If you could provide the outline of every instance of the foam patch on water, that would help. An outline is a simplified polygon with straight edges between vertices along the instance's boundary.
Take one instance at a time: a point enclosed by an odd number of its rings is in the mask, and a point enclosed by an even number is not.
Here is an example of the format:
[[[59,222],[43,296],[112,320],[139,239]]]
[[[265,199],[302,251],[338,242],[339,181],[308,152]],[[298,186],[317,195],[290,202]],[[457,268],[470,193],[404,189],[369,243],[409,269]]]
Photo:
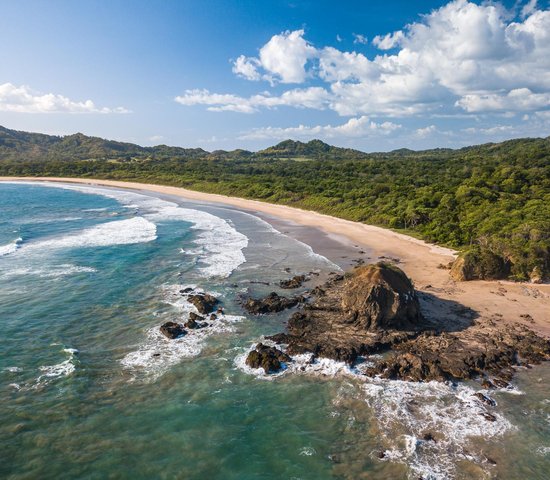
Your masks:
[[[96,187],[42,183],[42,185],[79,191],[85,193],[99,195],[114,199],[129,209],[133,209],[143,217],[150,221],[158,223],[164,221],[183,221],[193,224],[192,228],[198,232],[193,253],[199,255],[199,270],[205,275],[211,277],[226,277],[246,260],[242,250],[248,246],[248,238],[239,232],[224,219],[203,211],[180,207],[176,203],[132,192],[108,189]],[[190,251],[184,248],[184,252]]]
[[[22,250],[53,249],[59,249],[81,247],[97,247],[117,245],[125,245],[150,242],[157,238],[156,231],[156,225],[142,217],[135,217],[128,219],[104,223],[73,233],[63,236],[40,241],[31,244],[25,245]]]
[[[363,398],[369,406],[378,425],[385,448],[383,461],[402,463],[410,467],[410,478],[422,478],[426,480],[440,480],[454,478],[457,461],[465,460],[475,463],[481,468],[490,468],[486,458],[475,448],[470,448],[470,441],[475,438],[489,439],[500,436],[515,427],[493,408],[485,405],[474,396],[476,390],[463,384],[454,385],[450,383],[436,382],[417,383],[366,377],[361,371],[372,362],[372,357],[356,367],[351,367],[343,362],[320,358],[314,359],[312,354],[294,355],[291,362],[282,364],[282,370],[274,374],[265,374],[264,369],[253,369],[246,365],[246,358],[258,342],[254,342],[244,353],[238,354],[234,361],[238,369],[261,380],[275,380],[289,374],[303,374],[332,378],[337,377],[353,379],[360,382]],[[434,434],[436,441],[423,440],[426,433]],[[268,340],[260,339],[266,345],[276,345]],[[343,399],[336,398],[334,402],[337,406]],[[487,420],[486,414],[492,415],[493,421]],[[373,456],[378,457],[378,452],[373,452]]]
[[[24,240],[20,237],[18,238],[12,242],[6,245],[0,246],[0,257],[3,256],[11,254],[17,251],[20,247],[21,243]]]
[[[280,371],[275,373],[266,374],[262,368],[253,369],[246,364],[246,359],[249,353],[254,350],[257,343],[262,343],[269,346],[276,346],[280,349],[280,345],[276,345],[273,341],[262,338],[258,342],[254,342],[249,348],[235,357],[234,364],[237,368],[247,374],[254,375],[257,379],[271,381],[289,374],[304,374],[325,377],[347,376],[358,377],[359,375],[358,371],[345,363],[325,358],[315,358],[309,353],[292,356],[292,362],[286,363],[282,362],[282,367]]]
[[[470,441],[474,438],[495,438],[514,428],[510,422],[494,410],[486,407],[474,396],[475,390],[465,385],[453,385],[448,383],[436,382],[419,383],[378,379],[367,379],[363,387],[366,396],[365,400],[372,410],[387,448],[384,452],[384,460],[407,464],[411,470],[410,477],[434,480],[453,478],[456,472],[456,463],[460,460],[467,460],[481,467],[486,461],[486,457],[478,453],[478,449],[470,448]],[[422,439],[428,433],[435,435],[435,441]],[[494,421],[490,421],[485,418],[487,414],[493,415]]]
[[[160,331],[160,324],[146,330],[146,338],[136,351],[128,353],[121,361],[122,366],[136,373],[140,373],[154,380],[165,373],[173,366],[180,363],[183,359],[198,356],[204,347],[205,341],[213,335],[234,331],[234,324],[243,320],[244,317],[229,315],[218,315],[218,319],[208,322],[208,326],[198,329],[186,329],[187,335],[171,340],[164,336]]]
[[[47,278],[51,279],[64,277],[66,276],[84,273],[97,273],[96,269],[92,267],[79,266],[71,264],[60,264],[58,265],[51,265],[46,269],[25,267],[13,269],[8,271],[2,272],[2,277],[25,276],[31,275],[43,278]]]
[[[187,335],[174,339],[169,339],[160,332],[160,324],[146,330],[144,341],[136,350],[127,354],[121,361],[123,367],[137,374],[141,374],[150,379],[155,380],[184,359],[197,356],[201,353],[208,338],[214,335],[234,331],[234,325],[245,318],[241,316],[221,314],[217,313],[217,318],[209,321],[209,315],[204,315],[205,319],[202,323],[207,323],[206,327],[195,329],[186,329]],[[189,313],[198,313],[196,307],[187,301],[180,291],[186,288],[193,288],[193,293],[199,293],[204,291],[192,285],[171,285],[163,287],[165,302],[175,307],[178,313],[178,322],[185,323]]]

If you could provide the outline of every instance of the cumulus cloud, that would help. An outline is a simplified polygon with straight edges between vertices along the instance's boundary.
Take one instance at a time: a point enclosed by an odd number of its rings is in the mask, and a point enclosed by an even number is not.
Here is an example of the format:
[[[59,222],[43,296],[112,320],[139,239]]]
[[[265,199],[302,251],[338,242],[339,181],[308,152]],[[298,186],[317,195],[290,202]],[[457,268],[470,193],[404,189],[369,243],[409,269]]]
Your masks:
[[[467,0],[454,0],[398,31],[380,34],[373,39],[373,44],[384,53],[371,57],[354,51],[343,51],[331,46],[315,46],[306,40],[304,30],[288,31],[275,35],[260,49],[257,57],[239,56],[233,65],[233,72],[247,80],[292,83],[322,82],[323,86],[289,90],[277,96],[263,93],[246,98],[195,90],[175,99],[185,105],[204,105],[211,110],[221,111],[228,110],[248,113],[284,105],[295,107],[322,109],[329,108],[343,116],[403,116],[421,114],[468,114],[490,112],[543,110],[549,108],[550,82],[550,10],[542,10],[535,1],[529,1],[514,13],[498,2],[474,3]]]
[[[254,57],[239,56],[233,65],[233,72],[250,80],[256,80],[263,79],[271,82],[292,83],[301,83],[306,79],[307,73],[305,68],[307,61],[316,55],[316,49],[303,38],[304,30],[286,31],[274,36],[260,49],[258,58]],[[260,68],[264,73],[260,74]]]
[[[345,123],[337,126],[327,125],[308,126],[302,125],[295,127],[282,128],[278,127],[269,127],[254,129],[238,137],[244,140],[259,140],[276,139],[299,138],[305,139],[316,138],[350,137],[354,138],[387,135],[401,128],[401,125],[390,122],[377,123],[371,120],[366,116],[362,116],[357,118],[352,118]]]
[[[92,100],[87,100],[78,102],[58,94],[48,93],[45,94],[34,91],[27,86],[17,86],[10,83],[0,84],[0,111],[8,112],[27,113],[99,113],[103,114],[114,113],[130,113],[127,109],[120,107],[115,108],[97,107]]]
[[[384,35],[379,35],[375,36],[372,43],[381,50],[388,50],[397,47],[404,38],[404,33],[400,30],[395,32]]]
[[[275,108],[281,106],[288,106],[302,108],[308,108],[321,110],[327,107],[330,94],[323,87],[310,87],[303,89],[293,89],[286,91],[281,96],[272,96],[269,92],[265,92],[249,97],[245,97],[229,94],[216,94],[204,89],[187,90],[184,95],[176,97],[175,101],[183,105],[206,105],[208,110],[213,111],[229,111],[245,113],[253,113],[257,111],[261,108]]]
[[[367,37],[361,34],[355,34],[354,32],[353,37],[354,35],[354,39],[353,43],[356,44],[361,44],[366,45],[369,43]]]
[[[477,94],[471,94],[463,96],[457,103],[460,107],[469,112],[478,112],[505,111],[508,113],[514,111],[532,111],[550,107],[550,93],[534,93],[527,88],[521,88],[512,90],[506,94],[487,94],[483,95]]]

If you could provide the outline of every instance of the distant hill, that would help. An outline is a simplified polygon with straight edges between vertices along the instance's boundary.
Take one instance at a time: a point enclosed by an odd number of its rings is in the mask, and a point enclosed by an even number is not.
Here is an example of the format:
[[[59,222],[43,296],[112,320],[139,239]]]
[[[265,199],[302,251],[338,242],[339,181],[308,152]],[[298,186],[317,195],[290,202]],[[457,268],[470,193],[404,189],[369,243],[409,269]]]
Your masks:
[[[150,147],[143,147],[135,144],[110,140],[84,135],[80,133],[64,136],[56,136],[12,130],[0,126],[0,160],[23,161],[39,161],[48,160],[63,161],[86,160],[113,160],[124,161],[139,160],[204,158],[208,159],[269,158],[350,159],[368,158],[368,154],[356,150],[331,146],[319,140],[313,140],[306,143],[290,140],[284,141],[274,146],[255,153],[240,148],[233,151],[218,150],[211,152],[198,148],[185,148],[162,145]]]
[[[298,141],[288,140],[283,141],[276,145],[257,152],[257,155],[261,157],[275,157],[279,158],[286,157],[290,158],[297,157],[303,157],[319,159],[320,158],[365,158],[369,155],[358,150],[336,147],[325,143],[320,140],[315,139],[306,143]]]
[[[200,148],[190,149],[161,145],[153,147],[143,147],[135,144],[108,140],[97,137],[87,136],[81,133],[64,136],[56,136],[12,130],[0,126],[0,160],[27,161],[52,160],[61,161],[110,159],[111,160],[122,160],[177,157],[194,158],[209,155],[206,151]]]

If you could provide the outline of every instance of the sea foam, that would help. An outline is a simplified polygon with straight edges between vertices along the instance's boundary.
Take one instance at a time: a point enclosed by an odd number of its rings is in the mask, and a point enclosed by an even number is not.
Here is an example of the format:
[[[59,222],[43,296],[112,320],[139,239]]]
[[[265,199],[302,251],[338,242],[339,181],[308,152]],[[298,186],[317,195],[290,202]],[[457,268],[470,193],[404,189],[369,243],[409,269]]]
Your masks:
[[[0,257],[3,256],[11,254],[17,251],[20,246],[23,239],[20,237],[14,241],[6,245],[0,246]]]
[[[457,461],[467,460],[486,470],[492,468],[484,454],[470,444],[474,438],[489,439],[500,436],[515,428],[503,415],[481,403],[474,395],[476,390],[466,385],[435,381],[419,383],[368,377],[362,373],[362,367],[369,364],[368,360],[357,368],[349,366],[343,362],[314,357],[310,354],[294,355],[291,362],[282,365],[282,370],[274,374],[265,374],[262,368],[254,369],[246,365],[246,358],[257,342],[234,359],[235,367],[262,380],[274,381],[290,374],[302,374],[330,378],[340,377],[354,379],[363,399],[370,408],[384,444],[383,461],[387,461],[406,464],[410,469],[410,478],[422,478],[428,480],[439,480],[455,478]],[[342,385],[345,392],[333,399],[335,405],[345,404],[351,393]],[[436,435],[436,441],[422,439],[427,432]],[[267,345],[275,344],[261,337],[261,342]],[[486,414],[492,414],[494,421],[485,419]],[[372,456],[378,459],[380,452],[376,451]]]
[[[191,251],[199,256],[199,269],[205,276],[225,278],[240,265],[246,261],[242,250],[248,246],[248,238],[230,225],[226,220],[201,210],[180,207],[176,203],[153,197],[132,192],[122,191],[96,187],[44,183],[41,185],[79,191],[83,193],[101,195],[116,200],[127,208],[134,209],[136,214],[156,224],[165,221],[182,221],[191,223],[198,234],[194,242],[196,249],[184,249],[183,253]]]
[[[141,243],[153,241],[157,238],[156,231],[156,225],[142,217],[136,217],[128,219],[104,223],[73,233],[62,236],[39,241],[24,246],[25,250],[70,248],[81,247],[98,247],[116,245],[124,245]]]

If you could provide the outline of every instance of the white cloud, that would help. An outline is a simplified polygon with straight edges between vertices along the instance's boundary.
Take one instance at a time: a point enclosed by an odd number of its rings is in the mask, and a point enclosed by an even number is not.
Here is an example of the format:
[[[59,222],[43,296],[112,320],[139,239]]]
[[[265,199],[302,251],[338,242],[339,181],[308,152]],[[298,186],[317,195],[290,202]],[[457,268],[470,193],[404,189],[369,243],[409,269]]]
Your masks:
[[[416,136],[420,138],[424,138],[428,137],[437,131],[437,129],[435,125],[429,125],[429,126],[422,128],[417,129],[416,132]]]
[[[506,94],[473,94],[463,96],[457,103],[460,107],[469,112],[478,112],[505,111],[509,114],[513,111],[532,111],[550,107],[550,93],[533,93],[527,88],[521,88],[512,90]]]
[[[233,66],[232,71],[236,74],[248,80],[256,81],[261,79],[261,76],[258,71],[259,63],[257,59],[246,57],[244,55],[240,55],[234,63]]]
[[[382,35],[375,36],[372,42],[375,46],[381,50],[388,50],[397,47],[404,38],[404,33],[400,30],[398,31],[381,36]]]
[[[98,107],[90,100],[86,100],[81,102],[75,101],[61,95],[50,93],[44,94],[34,91],[25,85],[17,86],[10,83],[0,84],[0,111],[8,112],[27,113],[99,113],[103,114],[112,113],[129,113],[129,110],[121,107],[114,108]]]
[[[308,60],[315,56],[316,49],[303,38],[304,30],[286,31],[272,37],[259,51],[259,58],[239,56],[233,65],[233,72],[249,80],[256,80],[263,79],[271,82],[292,83],[300,83],[304,81],[307,75],[305,67]],[[265,70],[263,74],[259,74],[259,69]]]
[[[367,37],[361,34],[355,34],[354,32],[353,37],[354,35],[354,39],[353,43],[356,44],[361,44],[366,45],[369,43]]]
[[[278,96],[262,93],[246,98],[194,90],[176,99],[183,104],[204,104],[211,110],[252,112],[281,105],[319,109],[329,108],[343,116],[379,115],[400,116],[423,114],[457,115],[476,112],[520,112],[547,108],[550,91],[550,10],[541,10],[533,0],[525,4],[519,17],[497,2],[475,3],[464,0],[454,0],[398,31],[376,36],[372,43],[381,50],[397,49],[392,54],[386,53],[370,57],[358,52],[346,52],[333,47],[315,47],[305,39],[303,30],[287,31],[272,37],[260,50],[258,58],[241,56],[234,62],[233,72],[250,80],[286,83],[324,82],[325,86],[290,90]]]
[[[396,130],[401,128],[401,125],[390,122],[377,123],[370,120],[365,115],[357,118],[352,118],[345,123],[337,126],[327,125],[308,126],[302,125],[295,127],[282,128],[276,127],[269,127],[254,129],[240,136],[239,139],[248,140],[284,139],[291,138],[332,138],[351,137],[355,138],[387,135]]]
[[[273,96],[266,92],[249,97],[243,97],[230,94],[218,94],[212,93],[207,90],[187,90],[184,95],[176,97],[175,101],[183,105],[207,105],[207,109],[211,111],[231,111],[245,113],[252,113],[258,111],[261,107],[268,108],[274,108],[282,106],[288,106],[302,108],[308,108],[321,110],[327,107],[330,95],[323,87],[309,87],[311,88],[289,90],[278,96]]]
[[[537,0],[530,0],[522,7],[521,12],[521,18],[525,18],[529,16],[536,11],[537,7]]]

